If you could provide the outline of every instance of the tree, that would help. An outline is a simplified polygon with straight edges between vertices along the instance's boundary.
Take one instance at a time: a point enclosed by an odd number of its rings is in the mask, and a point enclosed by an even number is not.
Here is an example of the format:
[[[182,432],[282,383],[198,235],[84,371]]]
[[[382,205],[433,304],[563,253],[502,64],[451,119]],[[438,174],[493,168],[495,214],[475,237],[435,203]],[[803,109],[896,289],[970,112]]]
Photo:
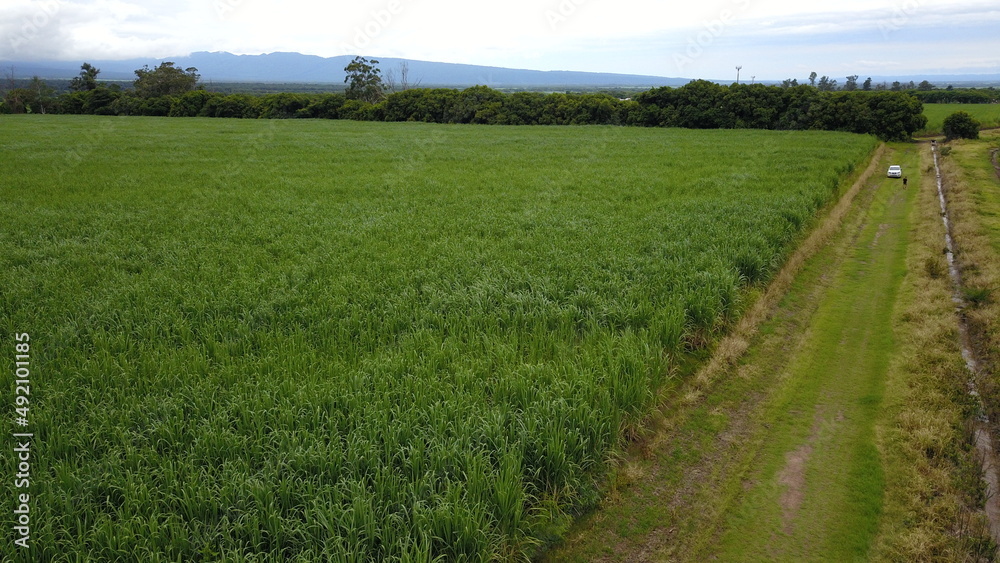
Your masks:
[[[902,83],[898,81],[894,81],[891,87],[891,91],[902,91],[903,87]]]
[[[85,61],[82,66],[79,75],[71,80],[69,87],[71,91],[88,91],[96,89],[99,86],[96,79],[101,70],[94,67]]]
[[[407,61],[401,61],[398,66],[398,72],[392,69],[387,72],[384,81],[384,90],[393,93],[419,87],[421,81],[418,80],[416,83],[411,83],[409,76],[409,66]]]
[[[862,90],[867,91],[871,91],[872,89],[872,78],[868,77],[864,82],[862,86]]]
[[[946,140],[951,140],[960,138],[973,139],[979,139],[979,134],[980,122],[970,114],[964,111],[958,111],[947,117],[944,121],[943,131],[946,136]]]
[[[811,72],[809,76],[810,85],[813,86],[817,85],[816,84],[816,80],[818,75],[816,72]]]
[[[935,86],[927,80],[923,80],[917,87],[918,90],[923,91],[927,91],[934,90]]]
[[[796,86],[798,86],[798,82],[797,79],[786,79],[782,81],[781,86],[783,88],[790,88]]]
[[[137,78],[134,82],[135,90],[140,97],[149,98],[181,94],[195,90],[200,76],[197,72],[198,68],[190,67],[183,70],[174,66],[174,62],[163,62],[155,69],[150,69],[147,64],[144,68],[135,71]]]
[[[55,106],[54,90],[38,77],[34,75],[26,87],[12,88],[6,91],[3,99],[5,110],[12,113],[46,113]]]
[[[349,64],[344,69],[347,74],[344,81],[349,84],[346,94],[347,99],[358,100],[369,103],[379,102],[384,96],[385,87],[381,77],[381,70],[376,66],[379,61],[374,59],[370,61],[359,55]]]
[[[837,89],[837,80],[831,80],[828,76],[824,76],[820,78],[818,85],[819,90],[824,91],[833,91]]]
[[[418,79],[415,83],[411,83],[409,76],[409,67],[408,62],[404,61],[399,63],[400,77],[400,85],[402,90],[406,90],[419,87],[423,79]]]
[[[37,76],[33,76],[29,84],[29,90],[33,91],[36,108],[40,113],[44,114],[55,106],[55,101],[54,97],[55,89],[51,87],[43,80]]]
[[[846,91],[854,91],[858,89],[858,85],[857,83],[859,76],[857,75],[852,75],[847,77],[847,80],[845,84],[843,89]]]

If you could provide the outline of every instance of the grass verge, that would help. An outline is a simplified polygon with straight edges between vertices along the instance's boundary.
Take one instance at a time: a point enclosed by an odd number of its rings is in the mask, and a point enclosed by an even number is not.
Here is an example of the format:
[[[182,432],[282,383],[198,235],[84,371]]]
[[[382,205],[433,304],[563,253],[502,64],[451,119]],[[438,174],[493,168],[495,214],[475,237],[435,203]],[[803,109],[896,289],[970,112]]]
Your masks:
[[[985,132],[979,141],[962,140],[949,143],[951,150],[941,161],[946,188],[946,195],[953,224],[953,234],[957,248],[956,259],[960,264],[964,287],[963,292],[970,305],[962,312],[969,325],[973,342],[982,362],[982,378],[979,384],[989,418],[995,423],[1000,421],[1000,378],[997,374],[997,368],[1000,364],[1000,182],[991,163],[991,152],[1000,145],[1000,132]]]
[[[877,429],[879,446],[887,467],[884,516],[871,556],[872,560],[897,561],[971,561],[992,558],[993,548],[982,508],[984,498],[977,460],[971,440],[971,425],[966,422],[974,413],[975,403],[967,393],[968,375],[959,351],[954,307],[947,263],[942,251],[944,236],[929,147],[921,148],[921,163],[924,173],[914,210],[912,242],[907,256],[907,273],[900,294],[900,303],[893,320],[899,346],[886,378],[886,403]]]

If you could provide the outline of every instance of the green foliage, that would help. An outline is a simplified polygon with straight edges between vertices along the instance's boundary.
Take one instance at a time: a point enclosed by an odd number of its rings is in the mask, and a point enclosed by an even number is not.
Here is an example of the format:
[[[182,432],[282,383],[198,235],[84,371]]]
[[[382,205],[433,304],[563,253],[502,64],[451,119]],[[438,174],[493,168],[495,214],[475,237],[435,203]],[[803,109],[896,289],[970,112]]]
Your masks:
[[[141,98],[151,98],[180,95],[194,90],[200,77],[196,68],[192,67],[182,70],[174,66],[174,62],[164,62],[154,69],[150,69],[148,65],[141,69],[135,71],[137,78],[134,82],[135,91]]]
[[[639,95],[637,100],[642,108],[639,121],[648,125],[703,128],[816,129],[872,134],[886,140],[904,140],[926,124],[920,101],[905,93],[856,91],[846,92],[823,91],[809,86],[794,86],[734,85],[727,87],[706,81],[695,81],[679,88],[658,88]]]
[[[329,119],[338,119],[340,110],[346,100],[345,96],[341,94],[323,94],[310,98],[308,104],[304,110],[300,110],[296,115],[298,117],[303,117]]]
[[[376,120],[376,106],[357,99],[347,99],[340,107],[338,111],[338,115],[340,119],[346,119],[360,121],[372,121]]]
[[[58,102],[54,95],[54,89],[36,75],[23,88],[12,88],[4,94],[3,101],[8,113],[52,113],[58,111]]]
[[[169,115],[171,107],[173,106],[173,98],[169,96],[159,96],[161,97],[143,98],[138,98],[137,105],[138,113],[135,115],[164,117]]]
[[[262,112],[260,98],[242,94],[232,94],[224,96],[215,96],[208,99],[199,114],[206,117],[227,118],[259,118]]]
[[[945,118],[943,125],[943,132],[948,140],[958,139],[962,138],[967,139],[979,139],[980,122],[967,112],[963,111],[958,111]]]
[[[820,132],[700,131],[602,127],[500,128],[310,121],[100,119],[64,116],[46,120],[4,117],[9,141],[0,150],[8,174],[0,189],[0,208],[18,221],[0,222],[5,332],[30,330],[45,377],[32,391],[33,428],[44,449],[33,463],[32,497],[41,511],[31,530],[38,560],[223,560],[368,561],[524,559],[538,538],[596,499],[593,486],[629,428],[640,423],[694,335],[711,334],[738,311],[748,283],[766,283],[848,168],[863,161],[876,144],[872,137]],[[239,107],[246,99],[210,98],[204,108]],[[351,99],[342,106],[354,111],[374,107]]]
[[[92,90],[88,91],[85,97],[83,109],[84,113],[99,115],[113,115],[116,113],[113,107],[114,103],[121,94],[104,87],[99,87]]]
[[[973,306],[982,306],[982,305],[991,303],[992,293],[991,288],[973,287],[966,287],[961,290],[966,302]]]
[[[204,108],[211,100],[222,97],[222,94],[213,93],[202,90],[192,90],[172,98],[168,116],[173,117],[190,117],[205,116]]]
[[[144,100],[135,95],[134,91],[125,91],[120,93],[114,101],[108,107],[108,112],[110,115],[127,116],[133,116],[142,115],[142,108],[149,103],[149,100]]]
[[[347,65],[344,70],[347,74],[344,82],[349,84],[346,95],[349,100],[358,100],[368,103],[375,103],[383,98],[385,89],[381,76],[381,70],[377,67],[379,60],[369,60],[359,56]]]
[[[926,104],[994,104],[1000,102],[1000,91],[993,88],[981,89],[945,89],[923,90],[922,88],[912,94]]]
[[[358,57],[347,68],[351,86],[346,94],[275,93],[258,96],[189,93],[194,84],[188,76],[186,89],[163,88],[170,93],[152,96],[137,87],[136,94],[147,100],[138,110],[131,104],[120,104],[124,115],[153,115],[286,118],[320,118],[377,121],[417,121],[439,123],[511,125],[620,125],[704,129],[831,130],[875,135],[884,140],[904,140],[927,125],[921,103],[909,93],[865,90],[843,91],[822,91],[814,87],[787,83],[780,87],[757,84],[722,85],[699,79],[679,88],[663,87],[639,93],[634,100],[624,100],[603,92],[582,94],[521,92],[508,94],[481,85],[461,90],[437,88],[409,89],[385,95],[376,62]],[[78,92],[64,96],[67,113],[89,113]],[[166,73],[177,77],[178,68]],[[154,98],[171,98],[153,102]]]
[[[837,80],[836,80],[824,75],[819,80],[816,86],[820,91],[827,92],[831,92],[837,90]]]
[[[279,118],[284,119],[298,117],[308,117],[306,109],[310,104],[311,100],[309,96],[302,94],[296,94],[282,93],[280,94],[270,94],[261,97],[258,102],[261,112],[260,117],[265,118]]]
[[[7,113],[25,113],[27,108],[34,100],[34,94],[30,90],[23,88],[14,88],[5,92],[3,100]]]
[[[81,71],[79,75],[71,80],[69,87],[70,91],[78,92],[94,90],[99,86],[96,79],[101,70],[94,67],[85,61],[81,67]]]

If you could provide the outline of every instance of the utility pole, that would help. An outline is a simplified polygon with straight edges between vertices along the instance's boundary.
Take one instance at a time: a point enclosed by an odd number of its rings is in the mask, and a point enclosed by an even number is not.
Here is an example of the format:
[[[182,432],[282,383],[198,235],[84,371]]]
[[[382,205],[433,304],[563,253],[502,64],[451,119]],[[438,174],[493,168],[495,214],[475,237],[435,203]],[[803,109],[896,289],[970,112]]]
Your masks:
[[[741,65],[735,67],[737,71],[737,84],[739,84],[739,80],[740,72],[743,67]]]

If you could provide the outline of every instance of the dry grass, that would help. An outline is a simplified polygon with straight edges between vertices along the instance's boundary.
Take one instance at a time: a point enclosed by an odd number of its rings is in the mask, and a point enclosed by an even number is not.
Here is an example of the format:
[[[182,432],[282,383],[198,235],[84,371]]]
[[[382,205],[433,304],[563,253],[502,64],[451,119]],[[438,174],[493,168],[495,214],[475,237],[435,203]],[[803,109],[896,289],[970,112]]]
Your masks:
[[[965,296],[969,304],[964,313],[969,324],[977,354],[982,362],[979,385],[990,420],[996,424],[1000,419],[1000,378],[996,372],[1000,362],[1000,303],[996,298],[1000,285],[1000,215],[1000,197],[994,195],[1000,183],[993,173],[990,150],[1000,139],[994,131],[977,141],[957,141],[952,143],[953,155],[942,160],[950,212],[953,219],[953,234],[957,245]]]
[[[903,306],[897,310],[895,324],[901,350],[890,370],[886,395],[890,397],[878,433],[879,446],[889,468],[883,526],[873,552],[873,559],[889,561],[974,561],[993,558],[985,514],[979,509],[982,502],[978,463],[971,442],[971,428],[964,422],[972,414],[971,400],[966,391],[967,373],[959,354],[951,289],[941,253],[944,236],[933,173],[924,175],[916,208],[916,226],[907,260],[908,272],[901,295]],[[929,149],[924,149],[923,159],[930,159]]]

